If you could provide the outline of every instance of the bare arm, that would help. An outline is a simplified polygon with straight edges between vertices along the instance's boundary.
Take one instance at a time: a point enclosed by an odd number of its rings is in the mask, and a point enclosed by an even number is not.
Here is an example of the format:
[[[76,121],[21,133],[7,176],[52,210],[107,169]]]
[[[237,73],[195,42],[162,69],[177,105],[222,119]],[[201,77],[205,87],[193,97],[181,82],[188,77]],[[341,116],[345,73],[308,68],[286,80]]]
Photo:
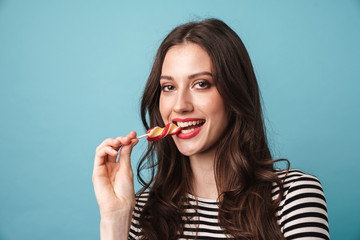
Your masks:
[[[97,147],[95,157],[93,175],[93,182],[96,198],[99,206],[101,219],[100,228],[100,234],[102,240],[128,239],[128,235],[130,227],[132,213],[135,203],[135,195],[134,190],[133,175],[130,158],[132,149],[138,141],[135,132],[131,132],[127,137],[110,138],[105,140]],[[117,162],[116,160],[119,154],[119,159]]]

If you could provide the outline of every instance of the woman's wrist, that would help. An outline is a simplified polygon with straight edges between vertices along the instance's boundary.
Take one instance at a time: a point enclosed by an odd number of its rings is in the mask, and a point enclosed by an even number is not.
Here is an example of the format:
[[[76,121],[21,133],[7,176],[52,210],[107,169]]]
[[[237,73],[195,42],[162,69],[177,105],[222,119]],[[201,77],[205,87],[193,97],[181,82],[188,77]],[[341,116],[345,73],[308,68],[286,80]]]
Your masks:
[[[101,212],[101,216],[100,229],[101,240],[123,240],[128,239],[128,236],[130,228],[132,215],[132,210],[134,209],[125,209],[114,212]]]
[[[123,225],[118,222],[108,221],[102,219],[100,223],[100,234],[101,240],[124,240],[128,238],[128,235],[129,229],[126,225],[126,224]]]

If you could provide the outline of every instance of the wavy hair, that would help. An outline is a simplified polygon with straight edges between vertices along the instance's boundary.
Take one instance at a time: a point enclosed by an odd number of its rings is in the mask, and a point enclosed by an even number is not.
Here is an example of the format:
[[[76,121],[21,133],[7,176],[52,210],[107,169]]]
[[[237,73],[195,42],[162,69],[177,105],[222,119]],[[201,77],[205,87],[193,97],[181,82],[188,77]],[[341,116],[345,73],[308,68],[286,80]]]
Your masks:
[[[243,43],[237,34],[222,21],[215,19],[208,19],[198,22],[191,22],[177,27],[166,36],[158,50],[143,95],[141,106],[141,115],[143,123],[146,129],[156,125],[164,125],[159,109],[159,100],[161,91],[159,82],[163,63],[166,54],[170,47],[187,42],[191,42],[200,45],[210,56],[213,66],[213,77],[215,85],[222,98],[230,116],[229,124],[223,136],[219,139],[214,165],[216,183],[219,194],[219,223],[226,234],[237,239],[284,239],[277,222],[275,215],[283,194],[283,186],[274,169],[274,163],[267,142],[263,120],[259,89],[250,58]],[[149,191],[149,197],[143,208],[139,221],[143,239],[176,239],[183,231],[184,204],[187,200],[187,195],[191,190],[191,170],[189,158],[179,152],[172,138],[164,138],[160,140],[149,143],[147,151],[139,163],[137,170],[138,179],[143,186],[140,192]],[[279,186],[280,192],[277,199],[272,199],[272,188],[274,184]],[[145,179],[142,174],[142,170],[150,170],[150,179]]]

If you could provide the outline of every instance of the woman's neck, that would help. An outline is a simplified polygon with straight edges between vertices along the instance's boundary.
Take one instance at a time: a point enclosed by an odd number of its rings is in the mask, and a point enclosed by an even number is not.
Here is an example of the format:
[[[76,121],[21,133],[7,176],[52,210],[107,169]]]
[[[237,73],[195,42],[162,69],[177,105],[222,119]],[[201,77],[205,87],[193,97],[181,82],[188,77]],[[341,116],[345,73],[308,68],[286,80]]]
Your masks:
[[[189,157],[193,176],[192,183],[192,194],[198,197],[210,199],[218,199],[218,193],[215,179],[214,170],[215,150],[212,151],[198,154]]]

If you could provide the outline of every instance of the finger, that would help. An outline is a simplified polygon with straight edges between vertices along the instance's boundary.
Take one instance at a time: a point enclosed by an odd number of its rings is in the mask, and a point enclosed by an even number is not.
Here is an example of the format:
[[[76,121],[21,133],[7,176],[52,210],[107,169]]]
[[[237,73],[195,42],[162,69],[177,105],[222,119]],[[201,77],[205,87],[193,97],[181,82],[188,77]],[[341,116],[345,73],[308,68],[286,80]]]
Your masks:
[[[109,138],[105,140],[104,139],[103,143],[98,146],[96,150],[98,152],[105,148],[111,146],[109,147],[113,148],[117,153],[121,146],[121,141],[120,143],[118,139],[111,138]],[[114,155],[108,155],[107,157],[107,161],[112,162],[116,162],[117,156],[118,155],[112,156]]]
[[[108,138],[106,139],[95,149],[99,150],[104,147],[107,146],[111,145],[111,143],[112,143],[114,138]]]
[[[117,151],[118,151],[121,145],[121,141],[120,143],[118,139],[111,138],[109,138],[105,140],[95,149],[98,151],[107,146],[111,146],[112,147]]]
[[[122,147],[119,154],[119,158],[120,168],[130,171],[131,170],[131,154],[133,147],[137,144],[138,140],[136,137],[133,139],[131,139],[129,144]]]
[[[116,157],[118,153],[118,152],[111,147],[109,146],[107,146],[96,152],[95,156],[94,167],[95,169],[95,167],[103,165],[106,161],[108,156],[117,158]]]
[[[128,136],[124,137],[121,136],[115,139],[113,138],[109,138],[105,140],[97,147],[97,151],[100,151],[106,147],[111,146],[114,150],[118,152],[121,146],[130,144],[131,140],[131,139],[136,138],[136,132],[133,131],[129,133]],[[112,162],[116,162],[117,156],[118,155],[114,155],[110,154],[107,157],[107,161]]]
[[[135,133],[137,132],[133,131],[129,133],[126,137],[122,137],[122,136],[115,138],[117,139],[123,144],[121,145],[126,145],[130,144],[132,139],[135,139],[137,134]]]
[[[120,146],[116,149],[113,148],[113,150],[115,150],[117,154],[115,155],[108,155],[107,157],[107,161],[110,162],[116,162],[117,157],[118,155],[118,151],[120,147]]]
[[[135,131],[131,131],[128,135],[128,137],[133,138],[131,139],[136,138],[137,134]]]
[[[121,143],[123,142],[118,139],[113,139],[111,143],[113,144],[111,145],[114,150],[118,152],[122,145],[124,145]],[[114,155],[109,155],[108,157],[108,161],[111,162],[116,162],[117,156],[119,155],[113,156]]]

